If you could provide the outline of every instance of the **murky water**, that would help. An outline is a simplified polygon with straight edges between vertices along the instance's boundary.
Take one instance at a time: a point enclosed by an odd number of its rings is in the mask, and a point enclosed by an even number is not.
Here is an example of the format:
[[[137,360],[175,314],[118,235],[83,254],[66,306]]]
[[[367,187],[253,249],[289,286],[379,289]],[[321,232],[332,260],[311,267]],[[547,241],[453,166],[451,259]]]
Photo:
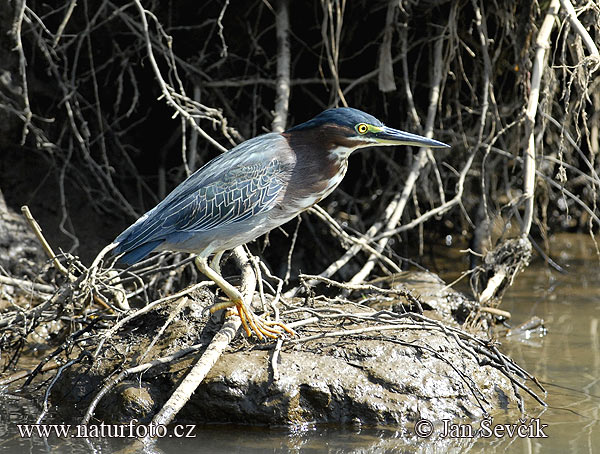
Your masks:
[[[527,425],[536,436],[536,427],[542,427],[547,438],[496,437],[482,438],[438,438],[442,427],[437,425],[430,439],[408,437],[393,428],[365,428],[303,427],[292,430],[285,428],[258,428],[222,425],[196,428],[192,438],[164,438],[145,451],[165,454],[195,452],[218,453],[282,453],[290,452],[313,453],[457,452],[593,453],[600,450],[600,263],[593,253],[593,245],[586,236],[566,236],[552,244],[555,251],[564,251],[556,257],[568,274],[561,274],[540,263],[534,263],[520,276],[505,297],[501,308],[512,313],[511,325],[516,326],[535,316],[543,318],[548,332],[537,331],[501,339],[502,349],[541,381],[548,391],[546,398],[548,408],[543,408],[531,399],[525,397]],[[123,439],[35,437],[20,437],[15,424],[34,419],[40,411],[33,403],[20,397],[0,395],[0,452],[74,452],[137,452],[141,447]],[[496,415],[493,424],[506,423],[519,424],[520,413],[514,409],[504,414]],[[468,427],[456,429],[462,435],[468,435]],[[479,428],[480,420],[470,424],[474,431]]]

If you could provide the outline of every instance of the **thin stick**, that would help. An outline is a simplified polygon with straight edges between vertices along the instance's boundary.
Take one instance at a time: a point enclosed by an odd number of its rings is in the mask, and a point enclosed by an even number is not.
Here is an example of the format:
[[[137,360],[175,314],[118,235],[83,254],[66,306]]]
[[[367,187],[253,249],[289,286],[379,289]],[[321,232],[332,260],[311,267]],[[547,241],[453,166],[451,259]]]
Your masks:
[[[10,384],[16,381],[24,379],[29,377],[35,373],[42,373],[59,368],[61,365],[53,361],[43,365],[39,370],[36,368],[29,370],[23,370],[15,373],[1,380],[0,381],[0,386],[5,386]]]
[[[49,410],[49,405],[48,400],[52,389],[64,371],[76,363],[80,362],[89,355],[85,351],[80,354],[78,358],[73,359],[62,365],[58,369],[57,374],[53,378],[48,386],[45,391],[43,403],[42,407],[42,411],[38,417],[35,423],[39,425],[47,415]]]
[[[337,331],[332,331],[321,333],[315,335],[289,340],[293,343],[302,343],[318,339],[347,336],[352,335],[390,330],[397,330],[406,329],[407,326],[400,324],[389,324],[387,325],[381,325],[351,329],[344,329]],[[417,328],[426,329],[424,325]]]
[[[339,56],[341,40],[341,33],[343,22],[343,13],[345,9],[346,0],[321,0],[324,15],[321,30],[321,34],[324,46],[326,51],[328,64],[334,80],[334,87],[336,95],[336,105],[338,100],[345,106],[349,107],[340,85],[339,72]],[[334,16],[333,6],[334,2],[336,7]]]
[[[26,290],[33,290],[44,293],[54,293],[57,289],[53,286],[34,282],[11,277],[5,276],[0,275],[0,284],[10,285],[10,286],[22,288]]]
[[[188,297],[184,295],[179,301],[175,309],[171,311],[167,320],[159,330],[143,353],[140,357],[138,361],[142,361],[149,353],[160,338],[167,328],[179,314],[188,302]]]
[[[56,48],[71,17],[74,10],[76,6],[77,2],[76,0],[71,0],[63,19],[57,30],[56,34],[53,41],[52,48]]]
[[[590,75],[600,67],[600,53],[594,41],[586,29],[581,23],[578,18],[575,10],[572,4],[569,0],[559,0],[564,9],[571,24],[582,39],[591,54],[589,58],[593,61],[590,70]]]
[[[110,328],[104,335],[98,344],[92,357],[97,358],[102,347],[106,340],[110,338],[121,328],[126,324],[133,319],[150,311],[160,304],[173,300],[178,299],[196,290],[212,284],[212,281],[203,281],[189,287],[175,294],[156,300],[124,318]]]
[[[388,230],[374,237],[375,240],[382,238],[390,237],[397,234],[411,229],[423,223],[434,216],[439,216],[448,211],[461,202],[464,189],[464,182],[473,162],[477,152],[477,148],[473,149],[460,173],[458,181],[456,185],[455,196],[450,200],[424,213],[410,222],[402,225],[391,230]]]
[[[334,219],[322,208],[318,205],[315,205],[307,211],[316,215],[328,224],[335,235],[339,236],[343,239],[356,245],[367,252],[375,256],[395,271],[398,272],[402,271],[400,267],[393,261],[381,253],[361,238],[355,237],[349,234],[340,226],[338,222]]]
[[[41,245],[44,250],[48,256],[54,263],[55,267],[66,277],[71,277],[69,272],[59,261],[48,242],[46,240],[42,233],[42,229],[37,222],[33,217],[27,205],[20,207],[23,214],[33,231]]]
[[[180,350],[170,355],[155,359],[146,363],[131,367],[123,371],[109,380],[104,385],[89,405],[83,418],[80,424],[88,424],[91,419],[98,404],[104,395],[122,381],[129,376],[137,373],[141,373],[146,371],[153,367],[169,363],[188,354],[199,350],[204,347],[205,344],[196,344],[194,345]]]
[[[19,70],[21,78],[23,103],[24,105],[23,112],[24,122],[21,140],[21,145],[24,145],[27,135],[29,129],[32,125],[31,120],[33,116],[31,109],[28,92],[27,73],[26,68],[27,62],[23,48],[21,37],[22,31],[21,29],[23,20],[25,16],[26,0],[21,0],[17,2],[18,6],[15,9],[17,10],[16,19],[14,22],[11,32],[13,34],[16,45],[14,50],[16,50],[19,56]]]

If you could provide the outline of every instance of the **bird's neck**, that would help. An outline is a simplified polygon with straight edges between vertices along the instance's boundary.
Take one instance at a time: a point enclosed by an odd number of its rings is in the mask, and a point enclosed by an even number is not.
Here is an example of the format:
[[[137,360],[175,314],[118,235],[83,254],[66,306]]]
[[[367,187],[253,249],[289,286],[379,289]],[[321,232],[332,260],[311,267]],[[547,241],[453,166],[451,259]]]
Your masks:
[[[317,203],[332,192],[342,180],[346,172],[348,164],[348,157],[353,149],[338,143],[333,145],[313,131],[295,131],[290,134],[284,133],[290,148],[290,152],[294,155],[295,163],[286,197],[285,203],[290,203],[300,209],[305,209]]]
[[[295,155],[296,161],[296,165],[303,168],[303,173],[308,177],[313,177],[321,178],[326,175],[330,177],[339,172],[345,170],[348,158],[352,152],[356,149],[355,143],[350,140],[338,137],[332,137],[331,131],[316,129],[303,131],[296,131],[292,134],[284,133],[290,147],[290,151]]]
[[[358,142],[347,137],[343,129],[335,125],[325,125],[311,129],[297,131],[282,134],[286,137],[292,150],[298,155],[302,155],[306,159],[317,162],[325,160],[332,161],[346,161],[352,152],[361,146]]]
[[[337,145],[327,151],[329,155],[330,159],[341,161],[347,161],[352,152],[356,150],[357,146],[350,147],[343,145]]]

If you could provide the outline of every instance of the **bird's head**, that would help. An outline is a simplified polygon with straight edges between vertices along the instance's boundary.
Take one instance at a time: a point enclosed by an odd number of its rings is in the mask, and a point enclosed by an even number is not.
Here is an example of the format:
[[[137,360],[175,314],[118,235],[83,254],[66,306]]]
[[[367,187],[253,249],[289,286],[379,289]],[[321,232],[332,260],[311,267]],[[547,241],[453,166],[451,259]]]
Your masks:
[[[342,157],[347,158],[354,149],[376,146],[409,145],[436,148],[450,148],[447,144],[428,138],[387,127],[382,122],[371,115],[357,109],[345,107],[326,110],[310,120],[287,130],[286,133],[292,136],[303,133],[313,135],[313,140],[317,140],[329,150]]]

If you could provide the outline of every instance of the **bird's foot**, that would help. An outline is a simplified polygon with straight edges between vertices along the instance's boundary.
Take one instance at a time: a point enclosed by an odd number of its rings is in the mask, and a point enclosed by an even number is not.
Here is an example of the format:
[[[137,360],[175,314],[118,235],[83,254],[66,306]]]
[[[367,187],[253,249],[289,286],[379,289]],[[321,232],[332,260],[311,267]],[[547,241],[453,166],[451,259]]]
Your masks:
[[[252,337],[253,331],[261,341],[266,337],[275,339],[280,337],[285,332],[293,335],[297,334],[293,330],[283,323],[278,321],[267,320],[256,314],[242,302],[237,302],[229,301],[227,302],[214,304],[209,310],[212,313],[222,309],[237,309],[237,313],[232,311],[228,311],[227,315],[235,315],[239,316],[243,327],[248,337]]]

